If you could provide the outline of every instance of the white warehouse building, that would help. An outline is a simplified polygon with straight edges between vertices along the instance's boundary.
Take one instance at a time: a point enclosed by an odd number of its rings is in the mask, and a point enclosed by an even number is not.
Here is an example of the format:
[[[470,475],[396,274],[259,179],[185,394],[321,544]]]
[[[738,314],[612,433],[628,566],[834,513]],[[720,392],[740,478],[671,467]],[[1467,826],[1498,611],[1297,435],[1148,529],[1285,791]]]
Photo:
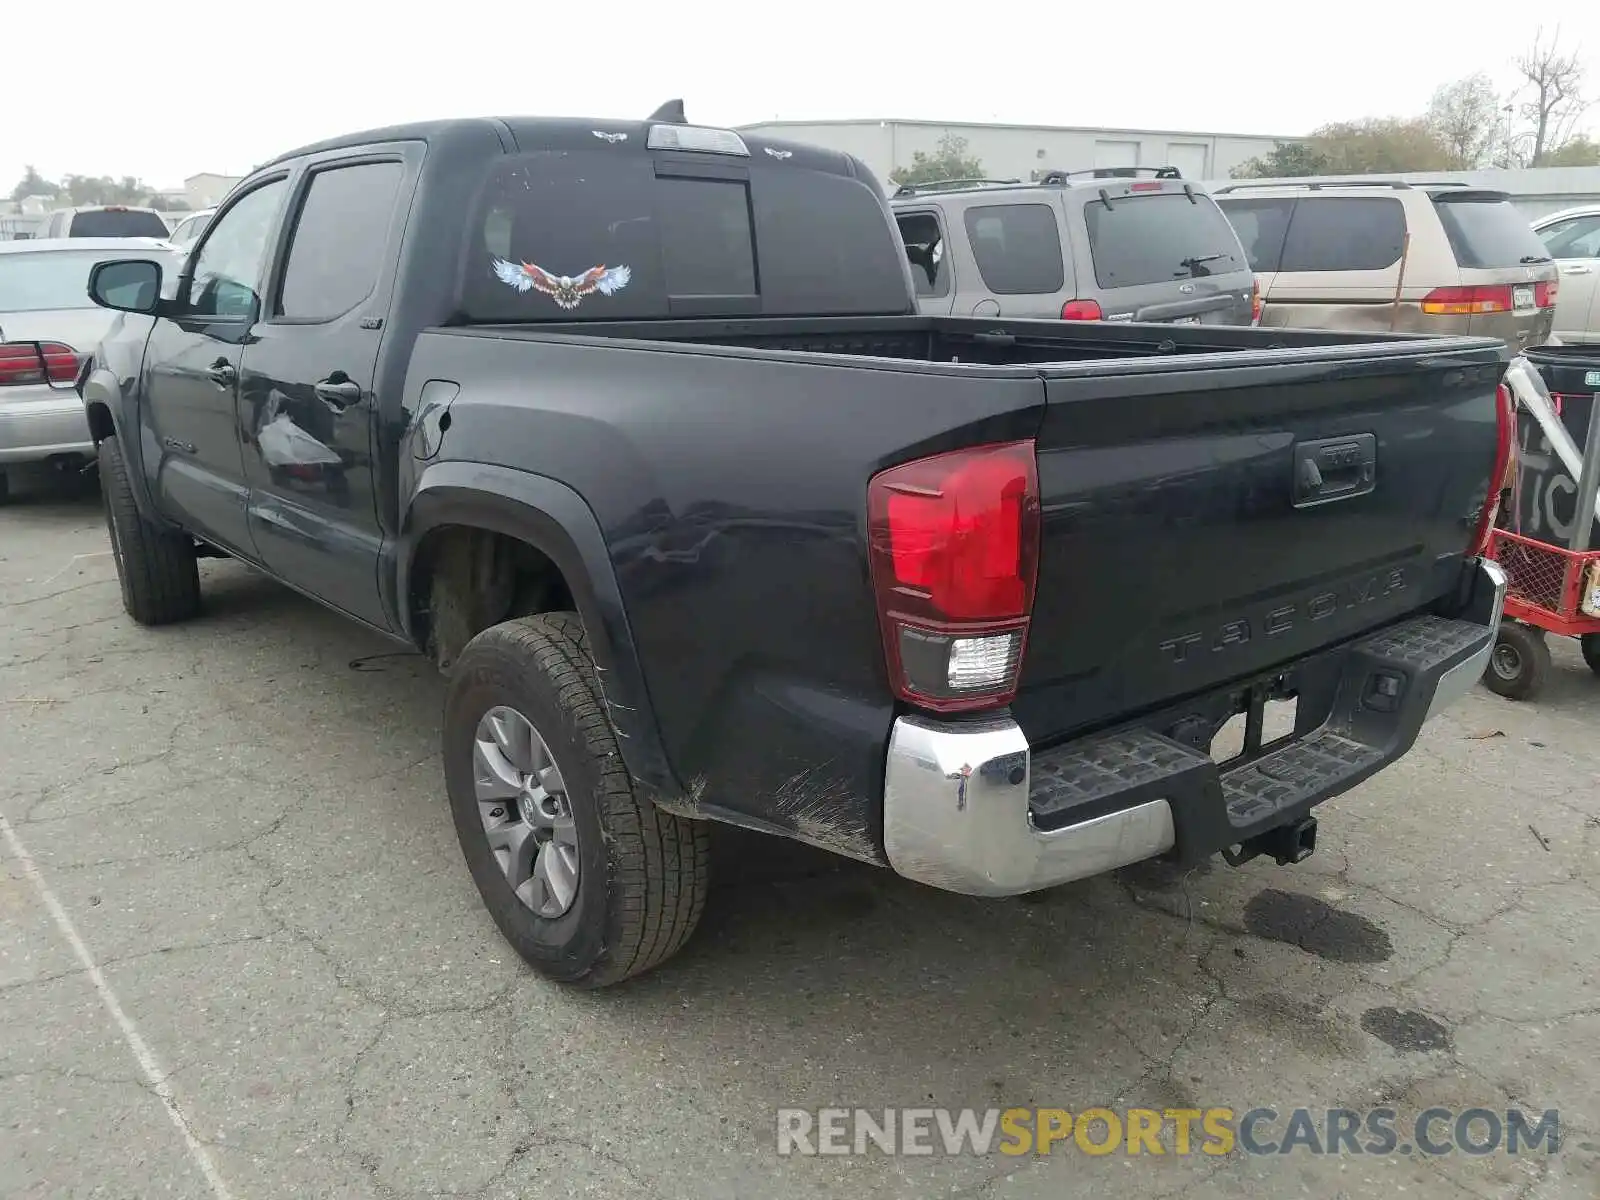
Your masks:
[[[946,134],[966,139],[966,156],[980,160],[985,177],[1029,179],[1049,168],[1071,170],[1125,166],[1176,167],[1186,179],[1228,179],[1232,169],[1250,158],[1271,152],[1280,141],[1296,140],[1290,136],[1247,135],[1174,131],[971,123],[886,119],[882,120],[770,121],[741,126],[747,131],[850,153],[863,160],[886,186],[892,170],[911,166],[915,152],[935,157]]]

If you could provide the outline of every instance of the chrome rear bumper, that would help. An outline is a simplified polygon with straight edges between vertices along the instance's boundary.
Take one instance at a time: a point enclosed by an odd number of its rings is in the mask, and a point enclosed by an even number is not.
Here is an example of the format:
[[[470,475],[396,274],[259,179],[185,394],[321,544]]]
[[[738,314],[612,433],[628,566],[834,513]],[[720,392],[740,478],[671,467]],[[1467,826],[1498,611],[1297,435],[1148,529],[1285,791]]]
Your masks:
[[[1134,727],[1034,754],[1021,728],[1008,716],[972,724],[906,715],[891,730],[884,791],[884,841],[889,863],[902,876],[946,890],[989,897],[1025,893],[1095,875],[1178,849],[1185,858],[1201,857],[1301,818],[1315,805],[1354,786],[1408,751],[1422,723],[1458,700],[1480,678],[1495,644],[1507,579],[1497,564],[1480,559],[1469,609],[1454,621],[1425,615],[1384,629],[1340,652],[1342,676],[1352,681],[1321,726],[1257,759],[1220,771],[1204,753],[1152,731]],[[1352,711],[1374,671],[1403,679],[1397,709]],[[1034,816],[1046,787],[1051,811],[1067,814],[1068,822],[1041,829]],[[1071,822],[1074,807],[1093,815]]]

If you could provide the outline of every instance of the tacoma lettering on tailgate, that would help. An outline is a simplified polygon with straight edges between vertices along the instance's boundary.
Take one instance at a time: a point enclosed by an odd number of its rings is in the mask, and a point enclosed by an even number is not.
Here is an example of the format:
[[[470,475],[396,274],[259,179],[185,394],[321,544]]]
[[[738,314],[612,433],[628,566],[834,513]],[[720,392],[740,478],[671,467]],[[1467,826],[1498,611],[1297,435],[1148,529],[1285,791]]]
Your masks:
[[[1310,623],[1325,620],[1342,610],[1355,608],[1405,589],[1409,584],[1404,568],[1392,568],[1316,594],[1305,600],[1276,607],[1257,618],[1241,617],[1228,620],[1212,627],[1163,641],[1158,646],[1166,661],[1182,664],[1203,647],[1215,652],[1250,643],[1256,636],[1274,637]]]

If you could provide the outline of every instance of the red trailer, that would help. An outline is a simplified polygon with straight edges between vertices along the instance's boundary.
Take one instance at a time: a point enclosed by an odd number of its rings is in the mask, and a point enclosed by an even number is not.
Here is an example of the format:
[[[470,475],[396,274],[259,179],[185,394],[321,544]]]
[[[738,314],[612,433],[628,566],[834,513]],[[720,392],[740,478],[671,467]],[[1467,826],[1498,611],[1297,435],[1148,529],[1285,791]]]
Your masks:
[[[1548,424],[1550,411],[1582,440],[1581,457],[1574,463],[1571,454],[1557,457],[1579,469],[1568,473],[1574,513],[1566,546],[1501,528],[1494,530],[1489,554],[1509,576],[1499,638],[1484,676],[1484,684],[1499,695],[1518,700],[1530,698],[1540,689],[1551,665],[1547,634],[1577,638],[1589,668],[1600,675],[1600,549],[1589,549],[1594,542],[1596,489],[1600,482],[1600,422],[1593,411],[1600,405],[1600,352],[1593,347],[1545,347],[1524,356],[1542,378],[1550,410],[1545,413],[1546,433],[1561,435]],[[1513,388],[1520,404],[1527,408],[1529,397]],[[1574,428],[1581,409],[1582,428]]]

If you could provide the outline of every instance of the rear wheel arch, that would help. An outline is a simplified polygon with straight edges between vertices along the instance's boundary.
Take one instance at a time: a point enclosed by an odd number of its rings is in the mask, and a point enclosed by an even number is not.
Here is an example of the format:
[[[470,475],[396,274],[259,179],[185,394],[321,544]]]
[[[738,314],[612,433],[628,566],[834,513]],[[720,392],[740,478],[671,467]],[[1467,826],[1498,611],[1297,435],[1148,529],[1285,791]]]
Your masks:
[[[86,413],[91,436],[96,445],[115,435],[116,429],[110,405],[104,401],[99,399],[86,401]]]
[[[478,464],[444,463],[430,467],[419,481],[405,516],[398,555],[397,599],[408,638],[446,669],[472,636],[502,621],[560,611],[576,611],[582,620],[623,756],[633,776],[659,800],[669,803],[683,793],[665,755],[620,594],[597,519],[579,495],[565,484],[526,472]],[[442,597],[447,612],[435,612]]]

